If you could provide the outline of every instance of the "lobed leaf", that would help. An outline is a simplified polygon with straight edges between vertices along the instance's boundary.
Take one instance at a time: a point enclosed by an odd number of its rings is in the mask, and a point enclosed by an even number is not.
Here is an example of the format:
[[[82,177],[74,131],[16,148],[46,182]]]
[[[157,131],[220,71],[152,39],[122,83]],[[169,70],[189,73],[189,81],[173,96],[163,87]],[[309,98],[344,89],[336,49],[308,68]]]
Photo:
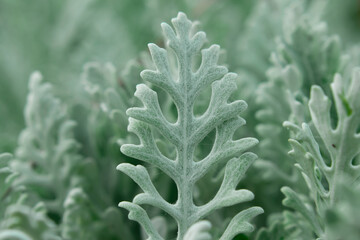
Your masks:
[[[127,113],[130,117],[128,129],[136,134],[140,140],[140,145],[124,144],[120,150],[125,154],[151,164],[158,168],[174,180],[178,190],[178,198],[175,204],[170,204],[159,195],[144,167],[127,164],[119,164],[118,169],[130,176],[144,191],[133,198],[133,203],[123,202],[119,204],[130,211],[130,218],[137,221],[142,225],[149,236],[155,239],[160,237],[143,208],[136,204],[149,204],[161,209],[174,218],[178,226],[178,232],[177,239],[184,239],[191,226],[195,227],[197,222],[215,210],[253,199],[253,194],[247,190],[236,190],[237,185],[247,169],[256,158],[256,154],[246,153],[237,158],[229,161],[229,159],[238,156],[259,142],[253,138],[245,138],[237,140],[232,140],[235,131],[241,126],[245,124],[244,120],[237,115],[248,107],[245,102],[240,100],[229,102],[229,98],[236,88],[235,80],[237,76],[233,73],[227,73],[227,69],[216,64],[219,54],[219,46],[213,45],[201,51],[202,61],[198,69],[194,70],[194,58],[200,51],[205,41],[205,34],[201,32],[193,33],[194,24],[189,21],[184,13],[180,13],[172,21],[175,31],[165,23],[161,24],[168,46],[173,52],[168,49],[163,49],[153,44],[148,44],[156,70],[146,70],[141,73],[142,77],[167,92],[173,100],[178,112],[178,120],[174,123],[170,123],[165,117],[159,103],[159,99],[156,91],[143,84],[138,84],[135,96],[143,102],[143,107],[128,108]],[[218,192],[210,202],[202,206],[195,206],[193,194],[196,182],[216,166],[227,163],[223,183]],[[216,135],[215,142],[208,156],[197,162],[194,156],[195,146],[216,128]],[[206,111],[200,116],[194,116],[193,109],[200,91],[211,84],[212,89],[210,102]],[[156,137],[159,133],[176,148],[176,160],[169,159],[161,153],[156,144]],[[261,212],[259,207],[257,214],[247,214],[247,210],[237,218],[241,219],[244,223]],[[171,53],[177,61],[176,66],[170,59]],[[207,233],[198,236],[208,238]],[[250,227],[245,230],[250,231]]]

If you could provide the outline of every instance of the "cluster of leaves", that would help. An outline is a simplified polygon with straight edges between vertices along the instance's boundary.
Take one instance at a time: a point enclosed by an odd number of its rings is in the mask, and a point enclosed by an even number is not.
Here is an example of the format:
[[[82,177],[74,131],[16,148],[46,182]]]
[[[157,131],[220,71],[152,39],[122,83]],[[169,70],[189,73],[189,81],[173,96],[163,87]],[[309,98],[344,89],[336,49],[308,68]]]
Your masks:
[[[286,240],[294,239],[349,240],[360,239],[360,69],[358,24],[360,7],[357,1],[266,0],[222,1],[202,0],[166,1],[127,0],[115,2],[90,0],[51,2],[43,0],[31,4],[6,0],[0,3],[0,77],[0,240],[107,240],[167,239],[190,240],[230,239]],[[50,80],[44,81],[41,72],[32,72],[28,85],[24,82],[32,69],[38,69]],[[191,22],[183,12],[200,21],[207,34],[199,30],[200,22]],[[162,22],[177,14],[170,25]],[[37,9],[42,9],[43,16],[39,17]]]

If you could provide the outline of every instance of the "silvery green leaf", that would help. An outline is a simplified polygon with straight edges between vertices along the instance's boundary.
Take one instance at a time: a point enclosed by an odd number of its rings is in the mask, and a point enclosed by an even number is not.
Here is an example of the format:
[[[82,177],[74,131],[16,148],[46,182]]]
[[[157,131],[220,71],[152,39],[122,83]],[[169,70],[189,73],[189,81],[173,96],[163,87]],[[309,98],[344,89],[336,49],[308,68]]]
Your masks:
[[[150,238],[157,239],[161,238],[151,222],[144,209],[136,204],[148,204],[161,209],[174,218],[178,226],[177,239],[183,239],[189,228],[194,224],[217,209],[253,199],[253,194],[247,190],[236,190],[237,185],[247,169],[256,158],[255,154],[243,152],[257,144],[257,140],[253,138],[231,139],[235,131],[246,122],[237,115],[247,108],[247,104],[243,101],[239,100],[228,102],[230,95],[236,88],[235,80],[236,74],[227,72],[227,68],[217,65],[219,54],[219,45],[212,45],[206,49],[202,49],[206,39],[204,31],[191,34],[194,24],[188,20],[185,14],[180,12],[176,18],[172,19],[174,29],[164,22],[162,26],[168,49],[161,48],[154,44],[148,44],[156,70],[144,70],[141,74],[142,78],[167,92],[171,97],[177,109],[178,117],[176,122],[172,123],[167,120],[160,106],[157,92],[142,84],[137,85],[135,95],[143,103],[143,107],[135,107],[128,109],[126,113],[130,116],[128,130],[136,134],[140,140],[140,145],[126,144],[121,146],[121,150],[124,154],[151,164],[173,179],[178,189],[178,198],[176,203],[172,204],[162,197],[152,183],[147,170],[141,165],[136,166],[125,163],[120,164],[117,168],[128,175],[141,187],[144,192],[139,194],[133,199],[133,203],[124,202],[119,204],[130,211],[130,219],[139,221]],[[223,182],[215,197],[203,206],[195,206],[193,194],[196,182],[217,165],[227,163]],[[206,111],[201,116],[194,116],[193,110],[194,104],[202,89],[211,85],[212,90],[210,102]],[[216,137],[210,153],[205,157],[196,161],[193,154],[196,147],[212,130],[216,130]],[[175,146],[177,154],[175,160],[170,159],[162,154],[156,144],[155,136],[159,132],[169,143]],[[252,228],[245,227],[236,232],[233,228],[236,224],[231,222],[224,239],[236,233],[252,231]],[[234,219],[243,218],[243,224],[259,213],[247,215],[246,209],[243,215],[237,215]],[[202,58],[200,66],[194,70],[194,56],[201,53]],[[178,62],[175,66],[170,59],[176,58]]]
[[[202,220],[194,224],[189,228],[184,237],[184,240],[212,240],[212,237],[208,230],[210,230],[212,226],[210,222],[206,220]]]

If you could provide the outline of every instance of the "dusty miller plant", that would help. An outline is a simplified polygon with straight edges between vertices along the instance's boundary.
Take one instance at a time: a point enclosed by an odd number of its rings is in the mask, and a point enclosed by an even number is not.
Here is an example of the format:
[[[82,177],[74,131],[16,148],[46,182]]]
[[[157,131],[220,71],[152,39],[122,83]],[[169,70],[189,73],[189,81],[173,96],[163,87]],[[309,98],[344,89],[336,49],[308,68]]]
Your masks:
[[[244,0],[240,1],[186,0],[180,1],[158,0],[135,0],[109,1],[96,0],[20,1],[3,0],[0,6],[0,240],[116,240],[163,239],[200,240],[228,239],[287,240],[360,240],[360,215],[359,74],[360,58],[359,3],[355,0]],[[182,12],[172,20],[172,27],[163,22],[181,11],[200,22],[190,22]]]
[[[140,145],[126,144],[121,146],[121,150],[124,154],[154,165],[175,181],[178,191],[178,198],[175,204],[168,203],[158,192],[153,184],[147,171],[142,165],[135,166],[128,163],[120,164],[117,169],[127,174],[141,187],[144,192],[137,195],[132,202],[122,202],[118,205],[130,211],[129,218],[138,221],[144,228],[150,239],[163,239],[155,229],[145,211],[140,205],[147,204],[160,208],[176,220],[178,227],[177,239],[184,239],[185,234],[191,226],[215,210],[253,199],[253,194],[246,189],[237,190],[236,187],[250,165],[256,159],[256,155],[252,153],[242,153],[259,142],[255,138],[232,139],[235,130],[246,123],[239,115],[247,106],[245,102],[240,100],[228,103],[228,99],[236,86],[234,81],[236,74],[227,72],[227,68],[217,65],[219,46],[213,45],[206,49],[201,50],[206,40],[204,32],[192,33],[193,23],[189,21],[184,13],[180,13],[172,21],[175,31],[166,23],[162,24],[168,50],[163,49],[154,44],[148,44],[155,65],[157,70],[146,70],[141,73],[143,79],[160,87],[170,95],[176,105],[178,113],[178,120],[174,123],[169,122],[164,116],[160,108],[156,92],[152,90],[145,84],[138,84],[135,94],[143,103],[145,107],[128,109],[126,113],[130,116],[128,129],[136,134],[140,140]],[[194,204],[193,193],[196,182],[200,179],[213,167],[227,162],[223,181],[217,193],[211,201],[199,207]],[[239,213],[231,221],[220,239],[230,239],[239,233],[254,230],[248,222],[253,217],[263,212],[260,207],[253,207]],[[195,101],[201,90],[211,83],[212,89],[210,103],[205,113],[200,116],[194,116],[193,109]],[[195,148],[203,138],[211,132],[216,127],[216,135],[213,147],[210,152],[205,158],[195,161],[194,156]],[[161,133],[168,141],[176,147],[176,160],[169,159],[160,152],[153,137],[155,129]],[[199,67],[194,70],[194,57],[201,51],[202,60]],[[176,63],[171,63],[171,48],[176,58]]]

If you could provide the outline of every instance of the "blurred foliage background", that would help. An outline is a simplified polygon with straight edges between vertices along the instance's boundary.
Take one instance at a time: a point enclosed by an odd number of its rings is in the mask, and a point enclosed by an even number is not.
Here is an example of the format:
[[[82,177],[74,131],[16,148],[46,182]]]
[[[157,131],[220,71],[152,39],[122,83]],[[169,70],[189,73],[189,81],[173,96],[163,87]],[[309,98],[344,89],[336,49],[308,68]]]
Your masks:
[[[81,146],[81,154],[86,158],[93,158],[101,168],[100,176],[116,175],[114,166],[124,157],[118,150],[118,145],[107,146],[109,139],[114,143],[116,126],[109,126],[109,121],[88,110],[94,107],[94,101],[84,89],[82,79],[85,63],[98,61],[101,65],[111,61],[118,75],[132,83],[140,82],[138,72],[147,65],[146,58],[147,44],[153,42],[162,46],[160,22],[168,22],[180,11],[185,12],[189,18],[201,22],[199,28],[206,32],[209,42],[219,44],[223,50],[221,62],[226,63],[230,71],[240,74],[239,90],[235,97],[246,100],[249,105],[245,118],[247,122],[246,132],[240,135],[260,137],[254,128],[261,122],[255,117],[255,113],[261,106],[256,102],[255,94],[260,84],[268,81],[267,71],[273,64],[270,59],[271,53],[282,50],[277,49],[277,40],[286,38],[284,29],[289,28],[285,11],[295,1],[287,0],[108,0],[37,0],[31,1],[9,0],[0,0],[0,152],[14,152],[18,145],[19,133],[25,128],[24,111],[28,89],[29,75],[37,69],[43,74],[45,81],[53,84],[54,94],[66,104],[71,116],[77,123],[74,136]],[[360,18],[360,2],[356,0],[300,0],[307,14],[326,23],[329,35],[338,35],[341,40],[342,51],[349,54],[354,65],[359,62]],[[264,187],[264,180],[258,176],[266,176],[265,172],[259,168],[252,169],[246,187],[255,192],[257,205],[265,207],[266,213],[258,219],[258,226],[265,226],[269,213],[280,211],[282,195],[278,188],[285,183],[280,181],[272,188]],[[117,202],[124,199],[124,193],[116,190],[122,181],[130,180],[115,180],[109,197],[116,207]],[[139,65],[134,73],[128,74],[129,61]],[[104,167],[107,162],[100,158],[104,158],[113,163],[108,167]],[[95,136],[93,140],[89,140],[89,136]],[[134,194],[134,189],[131,193],[127,198]],[[173,192],[168,195],[174,198]]]
[[[268,62],[269,57],[264,50],[257,59],[251,59],[259,49],[250,45],[256,45],[256,41],[272,42],[282,26],[273,24],[281,15],[279,1],[273,0],[181,0],[123,0],[119,1],[105,0],[66,0],[62,1],[50,0],[21,1],[16,0],[1,0],[0,6],[0,131],[3,136],[0,143],[0,151],[10,151],[14,149],[18,133],[24,127],[23,112],[27,90],[27,83],[31,72],[38,70],[42,72],[46,79],[65,91],[58,91],[59,96],[66,101],[74,103],[83,101],[79,79],[84,63],[93,61],[111,62],[119,69],[123,69],[128,61],[137,58],[142,51],[147,51],[147,43],[160,41],[161,35],[159,23],[167,21],[179,11],[185,12],[190,18],[201,21],[201,29],[206,32],[210,41],[219,44],[227,53],[225,62],[229,64],[230,70],[235,71],[242,67],[246,71],[255,72],[256,68]],[[360,11],[359,2],[355,0],[319,0],[312,2],[326,3],[325,9],[317,13],[327,21],[330,31],[341,36],[346,47],[359,41]],[[268,39],[249,39],[248,32],[254,32],[258,29],[267,31],[261,33]],[[267,2],[267,17],[259,18],[261,2]],[[255,60],[261,60],[254,64],[250,64]],[[253,51],[251,55],[247,55],[248,51]],[[257,77],[255,81],[264,80]]]
[[[159,25],[162,21],[167,21],[181,10],[188,14],[190,19],[196,19],[202,22],[201,28],[206,31],[210,40],[221,45],[225,49],[230,49],[236,41],[244,27],[245,20],[251,12],[255,2],[251,0],[239,1],[218,1],[208,0],[194,1],[158,0],[153,1],[137,0],[124,0],[118,1],[104,0],[69,0],[63,1],[47,0],[25,1],[1,0],[0,5],[0,115],[1,122],[0,131],[2,135],[0,146],[0,151],[12,151],[16,145],[17,135],[24,126],[23,113],[27,91],[27,83],[31,72],[38,70],[42,72],[46,79],[55,85],[59,96],[68,103],[73,104],[84,101],[79,80],[83,65],[87,62],[95,61],[102,62],[111,62],[119,69],[123,69],[128,61],[137,58],[142,51],[147,51],[147,42],[160,42],[161,36]],[[237,59],[235,53],[231,51],[234,55],[230,58]]]

